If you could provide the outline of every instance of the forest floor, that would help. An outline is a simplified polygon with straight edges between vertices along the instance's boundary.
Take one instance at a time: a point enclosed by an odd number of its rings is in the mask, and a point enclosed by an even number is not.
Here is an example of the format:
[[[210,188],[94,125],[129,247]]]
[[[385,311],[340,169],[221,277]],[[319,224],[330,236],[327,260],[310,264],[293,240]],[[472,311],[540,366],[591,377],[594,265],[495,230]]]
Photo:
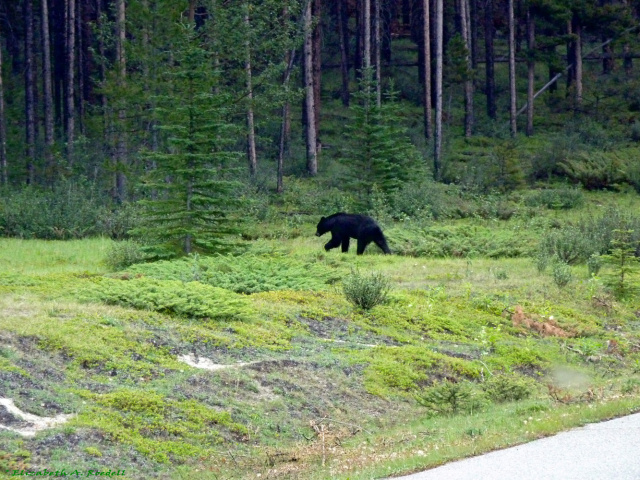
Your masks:
[[[493,241],[504,239],[504,246],[535,241],[537,225],[559,221],[559,213],[550,211],[534,218],[514,218],[504,221],[478,219],[433,223],[423,231],[453,239],[465,232],[476,253],[465,258],[382,255],[372,245],[363,257],[321,249],[327,239],[314,237],[313,219],[300,221],[296,238],[260,238],[249,241],[243,255],[194,258],[136,266],[114,273],[104,263],[113,241],[98,239],[59,242],[0,238],[0,436],[0,471],[9,477],[14,471],[123,472],[127,478],[207,478],[365,479],[397,475],[549,435],[571,427],[640,410],[640,309],[637,299],[616,300],[598,277],[588,277],[586,265],[571,266],[572,280],[559,288],[549,272],[540,273],[526,251],[514,250],[516,258],[486,258],[486,230]],[[393,285],[387,302],[365,312],[346,301],[340,282],[352,272],[381,272]],[[391,247],[406,239],[403,224],[387,225]],[[28,432],[41,418],[50,420],[42,430]]]

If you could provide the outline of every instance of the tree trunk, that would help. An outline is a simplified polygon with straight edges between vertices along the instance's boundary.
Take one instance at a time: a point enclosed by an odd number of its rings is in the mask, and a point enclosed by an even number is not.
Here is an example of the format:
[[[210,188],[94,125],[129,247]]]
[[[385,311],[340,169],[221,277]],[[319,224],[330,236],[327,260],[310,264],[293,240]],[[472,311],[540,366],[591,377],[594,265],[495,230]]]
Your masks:
[[[468,13],[469,21],[470,42],[471,48],[470,47],[471,63],[472,68],[474,72],[477,67],[477,54],[478,32],[477,23],[478,7],[477,0],[470,0]]]
[[[631,55],[631,50],[630,46],[627,42],[623,47],[623,67],[627,76],[632,75],[633,71],[633,59]]]
[[[312,23],[312,9],[311,0],[309,0],[305,8],[304,21],[304,59],[303,63],[305,95],[305,105],[307,165],[307,170],[309,174],[313,176],[317,175],[318,163],[317,155],[316,134],[315,118],[314,111],[315,107],[313,81],[313,45],[312,38],[313,34]]]
[[[105,27],[102,16],[102,0],[96,0],[96,11],[98,30],[97,40],[98,44],[98,51],[100,58],[100,86],[104,87],[106,80],[106,54],[104,41]],[[107,97],[103,90],[100,93],[100,104],[102,109],[103,129],[103,140],[105,145],[109,144],[109,138],[108,117],[107,113],[108,107]]]
[[[436,65],[435,94],[436,98],[435,109],[434,169],[434,180],[439,181],[442,175],[442,161],[441,157],[442,153],[442,121],[443,99],[442,93],[443,82],[443,0],[436,0],[436,21],[435,25],[436,35]]]
[[[495,91],[494,53],[494,45],[495,29],[493,19],[493,0],[487,0],[485,7],[484,27],[485,29],[485,76],[486,74],[485,84],[487,107],[487,115],[494,120],[497,118],[497,109]]]
[[[67,158],[69,168],[73,167],[74,161],[75,121],[75,78],[74,71],[76,54],[75,47],[75,0],[66,0],[67,8],[66,56],[66,109],[66,122]]]
[[[287,153],[289,136],[290,112],[290,106],[288,98],[287,98],[282,108],[282,115],[279,151],[277,167],[277,193],[281,193],[284,191],[283,184],[284,159]],[[295,49],[287,54],[287,66],[283,78],[283,86],[286,93],[288,94],[289,88],[289,83],[291,72],[293,68],[295,57]]]
[[[363,4],[364,0],[356,0],[356,45],[354,57],[355,73],[356,79],[360,79],[363,67],[363,58],[362,53],[364,49],[363,32]]]
[[[322,52],[322,0],[313,0],[312,4],[313,6],[312,15],[315,22],[315,27],[312,36],[312,48],[314,103],[314,123],[315,127],[316,147],[317,155],[321,150],[321,144],[319,132],[320,128],[321,94],[322,68],[321,56]]]
[[[195,19],[196,1],[197,0],[189,0],[188,15],[188,19],[189,23],[194,23]]]
[[[376,77],[375,75],[376,85],[376,104],[379,108],[381,105],[381,31],[380,27],[381,17],[381,0],[374,0],[374,49],[375,69]]]
[[[85,117],[85,94],[86,86],[85,53],[86,53],[85,49],[83,31],[83,25],[82,21],[83,17],[83,2],[79,0],[77,4],[76,19],[77,55],[77,65],[78,87],[77,91],[78,101],[78,124],[80,132],[83,136],[85,133],[85,127],[84,123]]]
[[[127,142],[126,133],[126,110],[123,104],[125,99],[122,99],[118,112],[118,135],[116,149],[116,158],[115,189],[116,201],[121,202],[125,201],[126,189],[126,178],[125,171]],[[126,54],[125,50],[126,34],[126,9],[124,0],[117,0],[117,29],[118,33],[117,42],[117,51],[116,62],[118,69],[118,79],[119,87],[124,90],[126,83]]]
[[[363,67],[365,70],[369,70],[371,66],[371,4],[371,0],[363,0]]]
[[[2,184],[6,186],[8,183],[8,173],[7,158],[6,143],[7,145],[6,136],[6,123],[5,114],[4,93],[2,67],[2,45],[0,42],[0,176]],[[2,25],[0,22],[0,28]]]
[[[429,0],[423,0],[423,83],[423,98],[424,130],[425,138],[430,139],[432,135],[432,119],[431,96],[431,58],[430,25],[430,4]]]
[[[509,39],[509,79],[510,101],[510,132],[512,137],[515,137],[517,133],[517,122],[516,73],[515,69],[516,65],[515,60],[515,30],[514,7],[514,0],[508,0],[508,7]]]
[[[252,70],[251,61],[251,51],[250,36],[251,28],[249,16],[249,4],[245,4],[245,9],[244,22],[246,29],[245,56],[245,66],[247,97],[247,111],[246,115],[247,123],[247,151],[250,177],[255,177],[257,170],[257,161],[253,104]]]
[[[567,77],[566,79],[567,95],[575,82],[575,64],[576,60],[575,55],[575,40],[571,39],[573,40],[568,41],[567,48],[567,64],[568,68],[566,73]],[[568,36],[573,35],[573,24],[572,19],[567,21],[567,32]]]
[[[582,48],[582,30],[581,21],[577,15],[574,15],[574,22],[573,29],[576,37],[575,44],[575,101],[577,110],[581,108],[583,97],[583,71]]]
[[[33,4],[32,0],[25,0],[23,5],[25,22],[26,27],[25,32],[25,124],[26,156],[27,184],[33,184],[35,179],[35,159],[36,155],[35,148],[36,127],[35,110],[35,70],[34,47],[34,27]]]
[[[53,101],[51,69],[51,56],[49,26],[48,0],[41,0],[42,14],[41,22],[42,34],[43,64],[43,78],[44,130],[45,148],[44,152],[45,162],[45,178],[51,176],[53,172],[54,123],[53,114]]]
[[[461,32],[466,51],[466,56],[465,60],[467,71],[464,83],[464,104],[465,110],[464,127],[465,137],[469,138],[472,134],[474,120],[473,109],[473,81],[471,78],[472,66],[471,59],[470,22],[468,0],[460,0],[460,18]]]
[[[533,135],[533,124],[534,102],[535,72],[535,21],[530,6],[527,11],[527,29],[528,51],[528,62],[527,60],[528,72],[527,99],[527,116],[526,135],[529,136]]]
[[[346,9],[346,0],[337,0],[337,20],[340,39],[341,67],[342,81],[341,94],[342,102],[345,107],[349,106],[350,99],[349,86],[349,40],[348,21]]]

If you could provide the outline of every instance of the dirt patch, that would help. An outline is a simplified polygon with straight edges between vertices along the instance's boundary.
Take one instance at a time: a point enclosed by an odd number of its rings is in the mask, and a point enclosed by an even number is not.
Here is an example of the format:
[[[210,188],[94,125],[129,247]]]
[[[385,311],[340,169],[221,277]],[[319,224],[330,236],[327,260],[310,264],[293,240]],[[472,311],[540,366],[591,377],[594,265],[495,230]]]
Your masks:
[[[375,335],[367,331],[361,327],[346,320],[334,317],[325,317],[321,320],[303,317],[297,319],[303,324],[308,326],[310,332],[323,341],[338,343],[347,343],[367,347],[372,347],[380,345],[399,345],[396,341],[387,337]]]
[[[12,399],[6,398],[0,398],[0,428],[14,432],[26,437],[34,436],[39,431],[50,428],[63,423],[74,415],[69,414],[61,414],[54,417],[40,417],[23,411],[16,407]]]
[[[540,315],[525,313],[521,305],[516,305],[512,314],[511,312],[511,319],[514,327],[523,327],[536,332],[543,336],[570,337],[574,337],[575,333],[563,329],[558,324],[551,316],[546,319]]]

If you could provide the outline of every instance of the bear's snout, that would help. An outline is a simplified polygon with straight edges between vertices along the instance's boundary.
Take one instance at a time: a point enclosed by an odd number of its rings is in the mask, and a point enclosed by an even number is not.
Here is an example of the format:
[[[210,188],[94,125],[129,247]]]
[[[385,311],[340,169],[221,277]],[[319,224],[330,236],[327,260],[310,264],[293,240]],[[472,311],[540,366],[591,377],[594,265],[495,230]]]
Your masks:
[[[319,232],[316,232],[315,236],[316,235],[317,236],[321,236]]]

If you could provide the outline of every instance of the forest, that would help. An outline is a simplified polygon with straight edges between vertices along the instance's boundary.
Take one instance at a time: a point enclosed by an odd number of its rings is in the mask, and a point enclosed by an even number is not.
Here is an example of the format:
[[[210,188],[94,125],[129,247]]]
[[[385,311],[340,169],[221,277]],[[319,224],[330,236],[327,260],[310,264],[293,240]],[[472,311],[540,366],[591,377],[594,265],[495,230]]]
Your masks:
[[[580,425],[640,411],[640,4],[631,0],[0,0],[0,475],[99,472],[141,479],[356,479],[389,478],[547,436]],[[370,216],[376,236],[362,255],[341,251],[318,222],[337,212]]]
[[[402,189],[438,189],[425,181],[457,186],[460,195],[510,191],[555,181],[591,189],[610,189],[624,184],[640,188],[640,172],[635,160],[640,136],[637,67],[639,5],[629,1],[461,1],[373,0],[224,2],[26,0],[3,2],[0,12],[0,164],[5,203],[0,219],[4,235],[70,238],[99,233],[117,237],[131,234],[134,222],[147,242],[173,243],[173,252],[210,251],[236,222],[228,221],[258,204],[280,204],[289,183],[316,190],[315,197],[335,200],[300,214],[325,213],[324,208],[371,211],[376,198],[402,217]],[[37,217],[39,201],[58,210],[58,224],[37,228],[44,220]],[[66,207],[60,204],[63,190],[68,192]]]

